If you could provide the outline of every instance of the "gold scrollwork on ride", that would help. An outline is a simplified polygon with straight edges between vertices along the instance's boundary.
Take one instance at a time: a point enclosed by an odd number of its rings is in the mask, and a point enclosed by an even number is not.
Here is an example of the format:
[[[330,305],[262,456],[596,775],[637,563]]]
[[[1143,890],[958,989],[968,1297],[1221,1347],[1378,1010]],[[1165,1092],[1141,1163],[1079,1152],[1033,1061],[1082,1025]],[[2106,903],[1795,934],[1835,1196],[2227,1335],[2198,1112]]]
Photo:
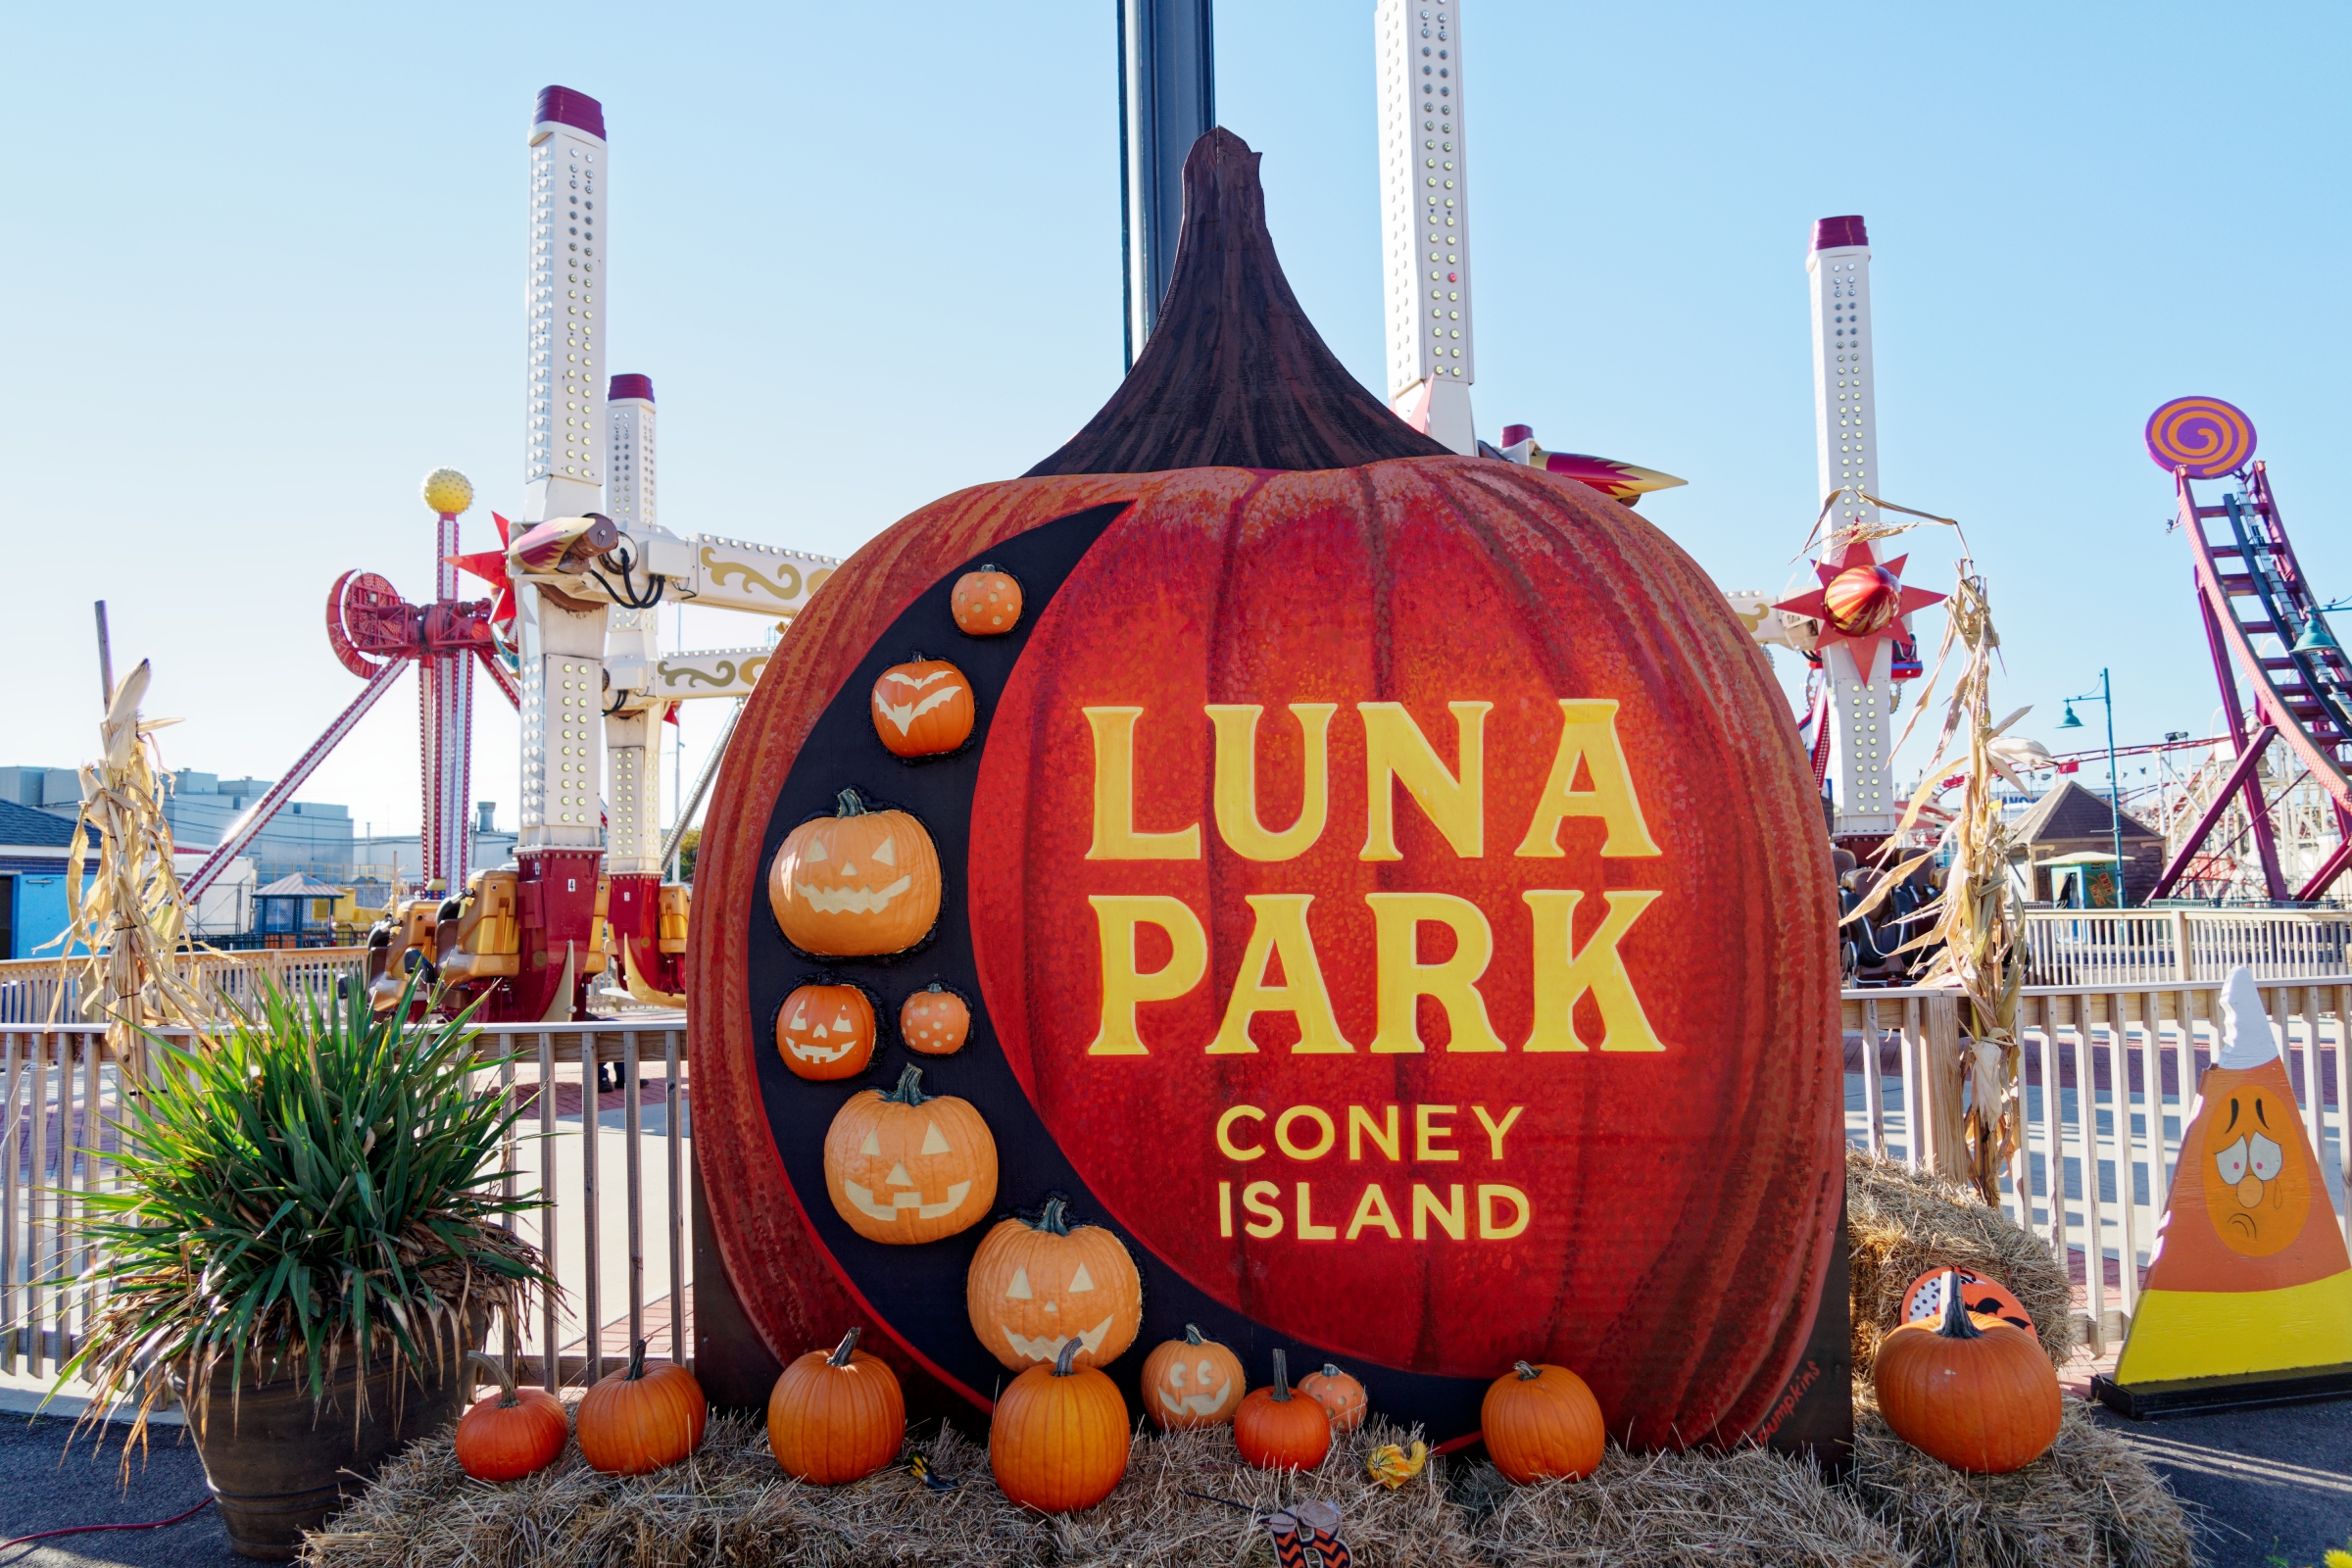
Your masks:
[[[676,689],[683,683],[689,688],[724,689],[739,682],[745,685],[755,684],[771,656],[762,654],[743,661],[739,666],[735,660],[717,660],[711,672],[691,664],[673,665],[667,662],[657,662],[656,670],[664,690]]]

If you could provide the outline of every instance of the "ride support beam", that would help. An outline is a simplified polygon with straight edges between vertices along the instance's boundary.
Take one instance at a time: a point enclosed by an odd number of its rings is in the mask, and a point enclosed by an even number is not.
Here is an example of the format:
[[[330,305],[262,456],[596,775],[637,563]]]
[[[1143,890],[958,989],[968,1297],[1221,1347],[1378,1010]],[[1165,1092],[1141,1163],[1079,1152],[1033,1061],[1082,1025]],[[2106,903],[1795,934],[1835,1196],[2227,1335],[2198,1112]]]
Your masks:
[[[2231,769],[2146,898],[2151,902],[2169,896],[2227,810],[2232,796],[2252,786],[2252,799],[2260,801],[2259,782],[2256,776],[2261,759],[2278,733],[2274,727],[2265,725],[2245,744]]]

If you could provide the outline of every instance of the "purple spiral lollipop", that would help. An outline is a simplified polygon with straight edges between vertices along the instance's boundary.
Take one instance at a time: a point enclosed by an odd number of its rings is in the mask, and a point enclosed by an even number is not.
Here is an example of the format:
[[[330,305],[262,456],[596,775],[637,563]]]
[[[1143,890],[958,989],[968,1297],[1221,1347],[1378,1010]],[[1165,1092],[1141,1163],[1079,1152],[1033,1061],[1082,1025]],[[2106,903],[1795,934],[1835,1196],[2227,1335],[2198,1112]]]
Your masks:
[[[2144,440],[2153,461],[2167,471],[2184,467],[2190,478],[2209,479],[2227,475],[2250,460],[2256,448],[2256,431],[2249,417],[2233,405],[2216,398],[2191,396],[2172,400],[2156,410],[2147,422]]]

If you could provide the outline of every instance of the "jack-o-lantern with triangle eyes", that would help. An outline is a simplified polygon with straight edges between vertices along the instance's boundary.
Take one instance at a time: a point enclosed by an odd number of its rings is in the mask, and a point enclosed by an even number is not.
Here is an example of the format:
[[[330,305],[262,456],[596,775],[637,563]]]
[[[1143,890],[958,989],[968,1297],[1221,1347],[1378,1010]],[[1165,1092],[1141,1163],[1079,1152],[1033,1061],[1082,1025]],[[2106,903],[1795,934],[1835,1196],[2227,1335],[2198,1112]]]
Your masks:
[[[838,1214],[859,1235],[885,1245],[919,1245],[959,1233],[986,1216],[995,1203],[999,1160],[993,1136],[977,1108],[956,1096],[926,1096],[920,1089],[921,1068],[909,1065],[889,1095],[870,1088],[852,1097],[834,1116],[824,1142],[822,1162],[827,1189]]]
[[[771,909],[786,939],[805,952],[829,956],[867,956],[904,952],[927,936],[941,908],[942,874],[935,846],[927,830],[913,815],[894,809],[870,809],[855,788],[840,792],[835,815],[813,817],[788,832],[770,867],[768,892]]]
[[[1229,1424],[1248,1390],[1247,1374],[1238,1356],[1228,1347],[1205,1338],[1195,1324],[1186,1324],[1184,1337],[1157,1345],[1145,1359],[1140,1383],[1148,1413],[1162,1431]]]
[[[983,1239],[967,1271],[967,1307],[974,1332],[1003,1365],[1015,1370],[1054,1362],[1064,1345],[1073,1338],[1081,1342],[1075,1364],[1104,1366],[1128,1349],[1141,1327],[1141,1277],[1131,1255],[1113,1233],[1100,1226],[1068,1224],[1063,1198],[1049,1198],[1035,1221],[1015,1217],[1002,1221]]]
[[[2211,1068],[2200,1087],[2204,1127],[2201,1171],[2207,1214],[2224,1245],[2239,1254],[2260,1258],[2283,1250],[2300,1234],[2312,1208],[2311,1180],[2296,1102],[2277,1087],[2283,1074],[2268,1063],[2265,1069]]]
[[[855,1077],[868,1066],[876,1041],[876,1019],[870,1000],[855,985],[803,985],[788,995],[776,1017],[776,1046],[787,1067],[799,1077],[820,1082]]]

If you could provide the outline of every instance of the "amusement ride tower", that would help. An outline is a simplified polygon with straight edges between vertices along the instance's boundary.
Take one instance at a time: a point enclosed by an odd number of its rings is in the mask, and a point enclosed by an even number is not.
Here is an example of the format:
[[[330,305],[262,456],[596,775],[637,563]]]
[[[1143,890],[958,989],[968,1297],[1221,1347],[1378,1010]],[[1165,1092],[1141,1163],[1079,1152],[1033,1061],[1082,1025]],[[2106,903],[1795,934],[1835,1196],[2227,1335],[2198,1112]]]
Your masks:
[[[1815,590],[1772,608],[1817,626],[1808,658],[1818,665],[1810,726],[1815,775],[1835,807],[1833,836],[1873,849],[1899,826],[1904,804],[1891,779],[1896,684],[1920,673],[1908,625],[1909,613],[1945,597],[1900,583],[1905,556],[1883,562],[1870,536],[1879,514],[1869,241],[1862,216],[1839,216],[1817,220],[1807,263],[1812,311],[1818,474],[1828,531]]]
[[[1384,250],[1391,405],[1406,421],[1459,454],[1473,455],[1478,451],[1469,394],[1476,375],[1470,287],[1461,0],[1380,0],[1375,19],[1379,84]]]

